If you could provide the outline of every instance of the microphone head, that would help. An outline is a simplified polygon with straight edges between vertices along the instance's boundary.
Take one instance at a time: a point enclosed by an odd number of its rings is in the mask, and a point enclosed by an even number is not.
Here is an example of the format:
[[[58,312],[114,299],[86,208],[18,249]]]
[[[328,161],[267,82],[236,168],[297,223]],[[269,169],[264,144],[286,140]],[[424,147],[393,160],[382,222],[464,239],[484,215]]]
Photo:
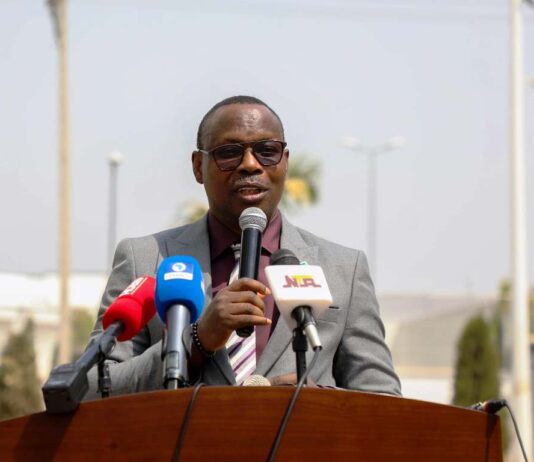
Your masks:
[[[243,385],[244,386],[271,386],[270,382],[267,378],[260,375],[251,375],[244,380]]]
[[[267,225],[267,218],[264,212],[260,208],[254,207],[249,207],[242,212],[239,218],[239,225],[242,231],[248,228],[253,228],[258,229],[262,234],[265,229]]]
[[[128,340],[135,336],[154,315],[156,310],[154,298],[156,281],[152,276],[145,276],[136,279],[122,292],[108,308],[104,314],[102,321],[104,329],[114,322],[121,321],[124,325],[124,331],[116,338],[120,341]]]
[[[155,299],[157,311],[163,322],[166,323],[166,314],[169,307],[173,305],[184,305],[190,312],[191,318],[191,322],[195,322],[200,315],[203,309],[205,300],[203,275],[198,261],[194,257],[182,255],[165,258],[161,263],[158,270],[156,280]]]
[[[310,307],[313,315],[316,320],[321,313],[330,307],[333,302],[332,296],[328,287],[325,275],[321,267],[312,265],[272,265],[265,268],[265,273],[277,307],[288,326],[292,329],[297,328],[297,323],[291,314],[296,307],[302,306],[306,306]]]
[[[274,252],[273,252],[270,258],[270,265],[299,265],[300,261],[292,251],[288,249],[280,249]]]

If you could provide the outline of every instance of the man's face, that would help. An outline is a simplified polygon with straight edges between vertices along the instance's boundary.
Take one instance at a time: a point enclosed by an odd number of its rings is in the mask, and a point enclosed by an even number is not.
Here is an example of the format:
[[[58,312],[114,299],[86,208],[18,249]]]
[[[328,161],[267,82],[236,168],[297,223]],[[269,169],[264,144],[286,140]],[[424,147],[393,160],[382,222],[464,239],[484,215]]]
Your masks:
[[[252,206],[261,208],[270,220],[281,198],[287,171],[289,153],[286,149],[279,164],[270,166],[262,166],[253,155],[251,147],[247,147],[240,165],[233,171],[220,171],[211,155],[195,151],[192,155],[193,171],[197,182],[204,185],[211,211],[218,220],[229,228],[239,232],[238,218],[243,210]],[[208,120],[204,128],[203,139],[203,149],[208,151],[222,145],[232,143],[247,143],[263,140],[283,140],[283,133],[280,123],[270,110],[261,105],[247,104],[231,104],[217,109]]]

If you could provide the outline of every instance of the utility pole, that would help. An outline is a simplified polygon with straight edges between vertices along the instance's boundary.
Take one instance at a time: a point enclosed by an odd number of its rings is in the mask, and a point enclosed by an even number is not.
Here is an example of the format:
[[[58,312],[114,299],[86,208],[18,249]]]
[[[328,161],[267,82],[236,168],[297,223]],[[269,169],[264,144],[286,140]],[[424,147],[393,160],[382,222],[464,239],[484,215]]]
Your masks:
[[[518,426],[523,436],[527,455],[532,459],[532,445],[533,441],[532,426],[531,371],[529,334],[528,287],[526,222],[526,192],[524,138],[525,115],[524,110],[524,88],[526,83],[524,71],[523,56],[522,18],[521,14],[522,0],[510,0],[511,36],[511,76],[510,111],[511,115],[510,136],[511,145],[510,156],[511,241],[512,291],[513,383],[513,394],[512,401],[517,414]]]
[[[401,136],[396,136],[391,138],[382,144],[374,146],[366,146],[357,138],[350,136],[345,136],[342,140],[342,146],[357,152],[365,154],[367,158],[367,245],[366,251],[368,258],[370,271],[376,285],[377,273],[377,260],[376,256],[377,250],[377,210],[378,206],[377,193],[377,157],[381,154],[403,147],[406,142],[405,138]]]
[[[111,268],[116,243],[117,227],[117,215],[118,211],[117,202],[118,176],[118,169],[123,160],[123,154],[119,151],[115,150],[110,153],[108,157],[108,161],[110,169],[109,172],[109,193],[108,216],[108,260],[107,262],[109,271]]]
[[[69,300],[70,252],[70,166],[69,143],[69,116],[68,93],[67,38],[67,0],[47,0],[50,9],[58,52],[59,96],[59,211],[58,244],[59,299],[59,352],[58,359],[59,363],[68,363],[71,359],[71,330]]]

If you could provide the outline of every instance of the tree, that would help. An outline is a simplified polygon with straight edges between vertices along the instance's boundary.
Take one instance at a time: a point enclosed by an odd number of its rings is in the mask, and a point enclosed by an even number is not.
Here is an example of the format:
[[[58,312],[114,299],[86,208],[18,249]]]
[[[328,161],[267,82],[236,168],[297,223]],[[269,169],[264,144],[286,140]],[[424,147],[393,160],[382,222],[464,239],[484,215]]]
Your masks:
[[[183,201],[179,206],[178,209],[174,215],[173,220],[172,226],[180,226],[192,223],[196,221],[202,217],[208,210],[208,206],[203,202],[198,201],[194,200]]]
[[[497,304],[497,309],[495,315],[495,320],[499,344],[500,362],[502,368],[511,369],[512,357],[513,332],[512,325],[513,320],[512,305],[512,286],[510,280],[504,280],[500,282],[499,291],[499,296]],[[529,297],[529,319],[530,333],[534,334],[534,286],[530,288]]]
[[[494,317],[494,325],[496,331],[500,366],[505,369],[510,369],[511,365],[511,319],[510,296],[511,286],[510,281],[505,280],[500,283],[499,290],[499,294],[497,304],[497,308]]]
[[[85,350],[90,335],[93,329],[95,322],[95,318],[88,311],[81,309],[77,309],[71,311],[71,318],[72,344],[71,350],[72,352],[72,356],[71,360],[74,361],[80,357]]]
[[[467,406],[477,402],[499,397],[499,359],[496,334],[490,325],[480,314],[470,320],[466,325],[459,340],[457,348],[457,358],[455,375],[453,404]]]
[[[512,344],[513,340],[511,299],[512,295],[512,288],[510,280],[504,280],[500,282],[497,306],[493,321],[496,334],[499,358],[499,363],[501,368],[510,370],[512,366]],[[507,414],[501,414],[501,422],[503,446],[505,450],[509,445],[509,418]],[[530,333],[534,333],[534,287],[531,287],[529,295],[529,309]]]
[[[75,362],[83,353],[88,343],[88,340],[95,324],[95,317],[83,309],[72,309],[70,318],[72,335],[71,340],[71,357],[70,361]],[[57,343],[54,349],[52,359],[52,365],[57,367],[59,358],[59,346]]]
[[[280,206],[288,211],[293,211],[300,206],[308,206],[317,203],[319,199],[319,179],[321,171],[321,163],[307,156],[303,155],[297,155],[291,157],[289,164],[284,193]]]
[[[0,419],[12,418],[37,412],[43,409],[42,395],[36,369],[34,343],[34,323],[30,318],[21,333],[11,334],[2,353],[0,365]]]

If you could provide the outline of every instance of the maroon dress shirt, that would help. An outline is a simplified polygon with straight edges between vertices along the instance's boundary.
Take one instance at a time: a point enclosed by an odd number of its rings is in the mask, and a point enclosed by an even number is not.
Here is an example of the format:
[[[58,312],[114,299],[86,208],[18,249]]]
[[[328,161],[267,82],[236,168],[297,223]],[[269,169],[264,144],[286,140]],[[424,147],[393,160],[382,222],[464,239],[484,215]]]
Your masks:
[[[235,257],[230,245],[240,242],[241,236],[228,229],[215,218],[212,214],[208,212],[208,228],[210,243],[212,286],[213,298],[222,288],[227,287],[230,274],[235,265]],[[280,248],[280,241],[282,222],[280,213],[277,209],[263,233],[258,280],[268,286],[264,267],[268,266],[271,254]],[[267,343],[279,317],[279,313],[275,306],[273,296],[269,295],[264,299],[265,307],[265,316],[273,321],[271,325],[256,326],[256,357],[258,361]]]
[[[212,287],[212,294],[214,298],[219,290],[227,286],[230,274],[235,265],[235,257],[230,245],[240,242],[241,236],[228,229],[215,218],[212,214],[208,212],[208,229],[210,245]],[[268,286],[265,274],[265,267],[268,266],[271,254],[280,248],[282,221],[280,212],[277,210],[263,233],[258,280]],[[275,305],[273,297],[270,295],[264,298],[265,310],[265,316],[273,321],[271,325],[256,326],[256,357],[258,361],[267,344],[279,318],[279,312]],[[204,357],[193,342],[190,361],[188,365],[190,377],[198,376],[203,364]]]

